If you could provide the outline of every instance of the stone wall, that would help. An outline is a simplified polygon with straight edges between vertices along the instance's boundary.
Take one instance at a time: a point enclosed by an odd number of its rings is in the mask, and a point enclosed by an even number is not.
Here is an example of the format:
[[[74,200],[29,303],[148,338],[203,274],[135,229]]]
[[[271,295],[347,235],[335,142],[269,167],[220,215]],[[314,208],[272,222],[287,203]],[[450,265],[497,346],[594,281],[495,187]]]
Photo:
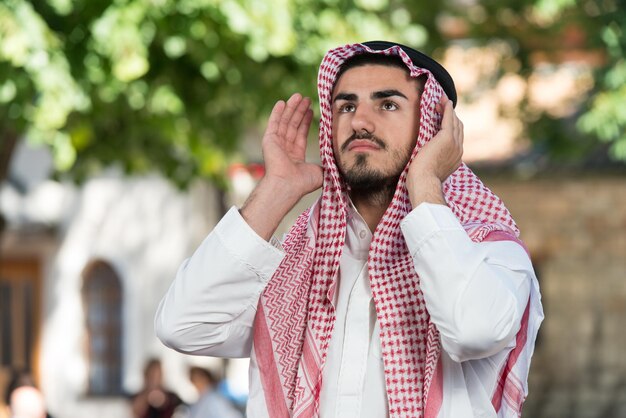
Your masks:
[[[524,417],[531,418],[609,418],[626,417],[626,175],[595,175],[574,177],[557,175],[524,181],[492,176],[481,176],[487,185],[503,198],[516,219],[522,232],[522,238],[529,247],[540,281],[546,318],[541,329],[531,370],[529,396],[525,406]]]

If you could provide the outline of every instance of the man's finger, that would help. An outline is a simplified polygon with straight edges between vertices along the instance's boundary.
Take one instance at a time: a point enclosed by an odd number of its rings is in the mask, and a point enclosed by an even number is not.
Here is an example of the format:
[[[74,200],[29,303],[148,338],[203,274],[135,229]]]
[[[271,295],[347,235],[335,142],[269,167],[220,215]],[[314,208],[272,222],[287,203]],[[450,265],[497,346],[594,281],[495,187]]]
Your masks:
[[[288,127],[285,136],[286,140],[290,142],[294,141],[296,139],[299,128],[303,121],[311,102],[309,98],[303,98],[297,106],[294,111],[288,123]]]
[[[449,129],[454,132],[454,115],[455,117],[454,110],[452,105],[452,101],[448,100],[445,105],[443,115],[442,123],[441,128],[444,129]]]
[[[457,143],[458,141],[459,135],[461,130],[460,121],[458,117],[457,117],[455,113],[453,119],[454,132],[453,130],[454,136],[453,140],[454,139]]]
[[[279,123],[277,135],[284,136],[287,131],[289,126],[289,122],[294,112],[302,100],[302,96],[298,93],[294,93],[287,101]]]
[[[276,134],[278,131],[279,122],[285,107],[285,102],[282,100],[278,100],[275,104],[271,112],[268,122],[266,130],[266,134]]]
[[[438,112],[443,114],[445,111],[446,106],[449,101],[450,103],[450,101],[444,92],[440,97],[438,103],[437,102]]]
[[[296,144],[299,146],[306,147],[307,138],[310,125],[312,120],[313,114],[312,109],[307,109],[299,126],[296,135]]]

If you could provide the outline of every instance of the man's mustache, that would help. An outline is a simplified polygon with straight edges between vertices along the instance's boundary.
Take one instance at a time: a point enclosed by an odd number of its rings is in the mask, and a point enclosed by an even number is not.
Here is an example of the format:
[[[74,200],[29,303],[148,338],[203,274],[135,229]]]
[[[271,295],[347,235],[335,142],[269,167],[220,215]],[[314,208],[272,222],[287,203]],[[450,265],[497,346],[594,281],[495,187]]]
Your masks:
[[[364,132],[358,133],[355,132],[343,143],[340,149],[341,152],[345,152],[348,147],[353,141],[358,140],[368,140],[374,143],[382,149],[386,149],[386,145],[384,141],[376,136],[368,132]]]

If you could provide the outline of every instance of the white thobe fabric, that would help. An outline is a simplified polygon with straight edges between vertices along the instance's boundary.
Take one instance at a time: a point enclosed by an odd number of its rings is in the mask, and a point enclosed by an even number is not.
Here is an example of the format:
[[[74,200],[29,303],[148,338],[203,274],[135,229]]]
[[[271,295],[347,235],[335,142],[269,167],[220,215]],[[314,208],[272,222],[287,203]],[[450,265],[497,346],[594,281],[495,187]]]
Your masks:
[[[447,206],[423,203],[403,219],[401,227],[417,271],[428,311],[441,336],[443,373],[443,403],[438,417],[496,417],[491,401],[497,376],[514,345],[521,318],[529,299],[531,281],[536,280],[528,255],[518,243],[509,241],[475,243],[471,241],[457,219]],[[266,417],[265,399],[253,348],[253,322],[259,296],[284,256],[278,241],[269,243],[260,238],[245,222],[236,208],[232,208],[190,258],[182,264],[173,283],[159,306],[155,320],[157,336],[168,346],[184,353],[226,357],[251,357],[248,417]],[[339,283],[335,294],[336,321],[324,366],[320,410],[322,417],[381,417],[388,416],[384,372],[378,325],[367,272],[367,257],[371,236],[370,229],[352,206],[347,221],[346,243],[340,263]]]

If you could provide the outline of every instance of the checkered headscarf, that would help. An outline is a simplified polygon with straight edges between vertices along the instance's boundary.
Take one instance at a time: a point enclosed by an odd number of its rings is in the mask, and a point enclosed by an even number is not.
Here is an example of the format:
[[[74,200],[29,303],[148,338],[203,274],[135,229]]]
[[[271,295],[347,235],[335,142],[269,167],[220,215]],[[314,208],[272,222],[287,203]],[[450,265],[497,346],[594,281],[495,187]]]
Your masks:
[[[336,286],[340,260],[345,241],[348,197],[333,155],[331,95],[338,71],[343,62],[355,54],[368,53],[398,55],[406,65],[412,78],[426,73],[427,78],[420,105],[421,120],[417,143],[411,159],[440,129],[441,117],[434,109],[444,91],[430,71],[415,66],[411,59],[399,45],[383,50],[374,50],[363,44],[352,44],[328,51],[321,64],[318,79],[318,86],[321,114],[319,142],[324,175],[322,194],[318,202],[299,217],[283,244],[286,256],[261,296],[255,322],[254,346],[269,413],[271,417],[314,417],[319,415],[319,399],[322,382],[322,368],[335,321],[334,310],[331,304]],[[379,325],[390,417],[436,416],[440,403],[441,387],[439,355],[440,351],[439,335],[427,312],[415,269],[400,229],[400,222],[412,209],[406,186],[407,165],[401,175],[391,203],[374,233],[368,257],[368,272]],[[474,241],[481,241],[492,231],[501,231],[517,236],[519,230],[502,202],[463,164],[443,185],[446,201]]]

